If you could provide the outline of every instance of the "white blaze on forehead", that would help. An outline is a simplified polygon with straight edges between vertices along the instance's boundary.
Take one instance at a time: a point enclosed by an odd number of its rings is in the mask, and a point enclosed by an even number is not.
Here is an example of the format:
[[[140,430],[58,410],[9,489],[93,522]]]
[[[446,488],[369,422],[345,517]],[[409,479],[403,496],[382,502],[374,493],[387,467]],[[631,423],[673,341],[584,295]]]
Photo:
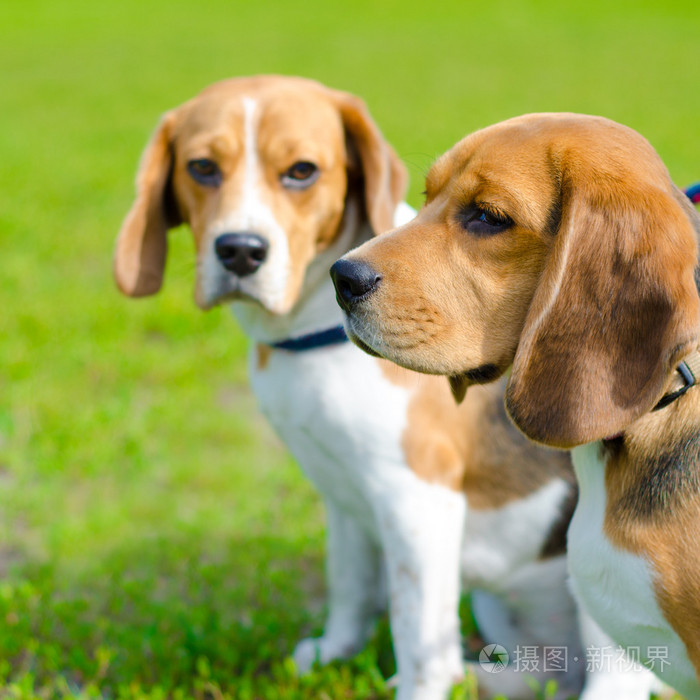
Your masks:
[[[231,200],[232,204],[229,210],[223,211],[210,230],[202,267],[203,278],[202,283],[206,295],[213,298],[218,295],[229,275],[218,262],[214,250],[214,242],[217,236],[225,233],[246,232],[259,235],[269,243],[267,259],[254,274],[241,278],[238,283],[241,291],[257,299],[270,311],[281,311],[285,303],[289,273],[289,247],[286,233],[277,220],[270,204],[265,202],[264,195],[265,182],[263,170],[261,166],[258,139],[259,133],[260,111],[258,102],[250,97],[243,97],[243,152],[242,177],[237,180],[239,190]]]
[[[260,175],[260,168],[257,141],[259,121],[256,101],[245,96],[242,101],[244,113],[244,157],[245,169],[242,198],[243,206],[247,203],[251,205],[259,205],[258,179]]]

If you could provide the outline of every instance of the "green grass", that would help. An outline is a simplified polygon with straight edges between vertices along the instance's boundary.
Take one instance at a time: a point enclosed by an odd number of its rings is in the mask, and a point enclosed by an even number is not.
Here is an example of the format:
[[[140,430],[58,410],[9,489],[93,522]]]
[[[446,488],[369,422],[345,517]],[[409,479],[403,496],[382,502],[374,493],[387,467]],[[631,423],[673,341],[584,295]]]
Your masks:
[[[471,130],[526,111],[568,110],[602,114],[636,127],[655,144],[680,185],[700,178],[699,4],[687,2],[468,2],[272,2],[245,0],[80,2],[76,0],[5,0],[0,9],[0,564],[0,697],[357,698],[390,698],[385,680],[393,671],[386,623],[360,658],[296,679],[285,659],[300,636],[319,632],[323,614],[323,515],[317,496],[257,414],[246,383],[245,341],[225,309],[202,314],[192,305],[192,245],[186,230],[174,232],[165,290],[156,298],[131,303],[117,294],[109,276],[113,240],[131,199],[136,160],[159,115],[216,79],[265,71],[305,75],[363,95],[384,131],[410,167],[412,204],[418,203],[423,174],[434,157]]]

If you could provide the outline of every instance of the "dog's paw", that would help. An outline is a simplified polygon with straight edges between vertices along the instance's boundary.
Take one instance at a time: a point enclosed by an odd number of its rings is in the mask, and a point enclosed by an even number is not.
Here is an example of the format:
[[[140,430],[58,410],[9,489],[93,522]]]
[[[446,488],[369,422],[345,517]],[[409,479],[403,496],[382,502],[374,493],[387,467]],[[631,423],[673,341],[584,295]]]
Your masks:
[[[321,658],[321,644],[322,638],[307,638],[298,643],[292,655],[296,667],[299,674],[303,674],[308,673],[316,662],[320,663],[324,663]]]
[[[324,665],[335,659],[348,659],[356,655],[362,647],[362,642],[356,639],[351,642],[338,640],[326,637],[306,638],[297,644],[292,656],[299,673],[304,674],[311,670],[315,662]]]

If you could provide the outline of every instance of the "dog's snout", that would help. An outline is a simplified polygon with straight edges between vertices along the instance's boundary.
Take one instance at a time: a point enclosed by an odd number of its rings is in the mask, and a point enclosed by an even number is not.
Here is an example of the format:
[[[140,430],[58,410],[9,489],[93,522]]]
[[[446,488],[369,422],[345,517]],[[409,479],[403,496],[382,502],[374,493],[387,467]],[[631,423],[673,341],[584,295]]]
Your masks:
[[[216,238],[214,245],[217,257],[223,266],[240,277],[252,274],[259,268],[266,258],[269,246],[269,242],[257,234],[248,232],[225,233]]]
[[[350,311],[352,305],[364,298],[376,289],[381,280],[381,276],[367,263],[360,261],[340,259],[331,267],[330,273],[336,289],[336,294],[338,302],[343,309]]]

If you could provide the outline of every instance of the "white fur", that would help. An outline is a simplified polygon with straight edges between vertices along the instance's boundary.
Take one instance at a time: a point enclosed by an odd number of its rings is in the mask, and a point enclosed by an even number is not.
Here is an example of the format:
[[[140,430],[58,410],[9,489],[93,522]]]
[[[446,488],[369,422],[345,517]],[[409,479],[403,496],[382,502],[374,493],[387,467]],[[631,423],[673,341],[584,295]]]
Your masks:
[[[416,216],[416,211],[411,206],[404,202],[401,202],[397,207],[394,217],[394,227],[402,226],[412,220]]]
[[[473,511],[468,525],[462,555],[469,588],[494,588],[494,582],[502,581],[508,584],[513,576],[520,568],[538,560],[541,547],[558,515],[560,505],[567,495],[569,486],[562,480],[553,480],[528,497],[507,504],[499,509],[490,511]],[[497,546],[495,546],[494,533],[498,533]]]
[[[602,445],[599,441],[574,448],[573,453],[574,466],[580,489],[579,500],[569,531],[569,554],[573,590],[589,615],[597,621],[612,638],[631,647],[640,647],[642,660],[649,647],[667,647],[669,665],[664,665],[662,678],[689,700],[699,697],[697,678],[682,641],[670,627],[659,608],[654,593],[652,567],[644,558],[614,547],[606,537],[603,530],[606,505],[605,463],[601,456]],[[662,664],[657,662],[655,670],[660,671]],[[620,694],[620,698],[632,697]]]
[[[536,673],[523,673],[514,663],[497,675],[488,674],[477,664],[472,665],[482,691],[511,698],[530,697],[531,691],[527,681],[531,675],[542,685],[551,677],[559,684],[556,700],[562,700],[578,693],[584,681],[584,666],[573,662],[574,657],[583,658],[583,647],[576,622],[577,607],[566,586],[567,572],[566,556],[560,556],[538,561],[539,550],[558,512],[558,506],[567,493],[567,485],[556,479],[524,499],[510,503],[495,511],[470,511],[461,557],[465,588],[475,588],[472,599],[474,615],[486,643],[497,643],[507,649],[513,662],[518,649],[527,646],[550,646],[566,648],[570,663],[568,673],[546,674],[541,666]],[[599,698],[612,699],[613,695],[602,694]]]

